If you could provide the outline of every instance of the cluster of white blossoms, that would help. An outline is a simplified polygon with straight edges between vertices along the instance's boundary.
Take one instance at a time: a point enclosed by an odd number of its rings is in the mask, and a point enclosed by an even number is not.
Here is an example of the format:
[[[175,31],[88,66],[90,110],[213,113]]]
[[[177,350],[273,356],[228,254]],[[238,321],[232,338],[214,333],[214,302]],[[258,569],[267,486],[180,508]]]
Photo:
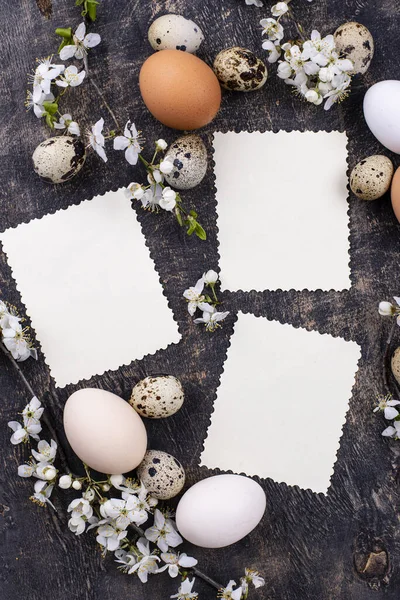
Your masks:
[[[202,312],[202,317],[194,319],[194,324],[204,324],[207,331],[212,332],[221,327],[220,323],[229,315],[229,311],[222,312],[218,312],[216,307],[219,303],[215,291],[215,286],[219,279],[218,275],[214,270],[209,270],[198,280],[194,287],[191,287],[184,291],[183,296],[188,302],[188,312],[193,317],[198,309]],[[206,286],[210,288],[212,297],[203,290]]]
[[[387,437],[393,438],[399,441],[400,437],[400,415],[399,410],[395,408],[395,407],[400,405],[400,401],[392,399],[392,397],[389,393],[387,396],[382,396],[378,398],[378,406],[375,407],[373,411],[374,413],[381,412],[386,420],[393,422],[387,427],[386,427],[382,433],[382,436]]]
[[[25,478],[33,477],[38,480],[34,486],[34,493],[31,497],[31,500],[41,505],[49,504],[54,508],[50,500],[50,497],[53,491],[58,472],[53,463],[55,459],[57,450],[57,445],[55,441],[51,440],[50,444],[44,440],[40,440],[39,435],[42,429],[40,420],[44,410],[39,400],[34,396],[31,401],[27,404],[21,414],[23,420],[22,424],[16,421],[11,421],[7,424],[13,431],[10,442],[14,445],[21,443],[28,443],[30,438],[38,442],[37,450],[31,448],[31,456],[29,462],[18,467],[18,476]]]
[[[33,110],[36,117],[41,118],[45,117],[47,125],[51,128],[64,130],[71,135],[80,136],[80,129],[78,124],[69,113],[61,114],[59,110],[59,101],[67,89],[76,87],[82,84],[86,74],[84,69],[79,70],[74,64],[67,67],[63,64],[53,64],[51,56],[38,61],[38,66],[30,77],[32,89],[27,91],[26,107]],[[73,34],[71,30],[66,30],[69,36],[63,38],[59,54],[62,61],[72,58],[80,60],[84,59],[88,49],[98,45],[102,38],[97,34],[86,34],[86,25],[82,22]],[[56,97],[54,93],[60,87],[60,92]]]
[[[350,92],[351,78],[349,73],[353,70],[354,66],[351,60],[341,57],[336,50],[335,41],[332,34],[322,38],[318,30],[313,30],[310,39],[283,43],[284,29],[281,23],[281,18],[290,13],[289,1],[278,3],[271,8],[272,17],[260,20],[262,35],[268,38],[263,41],[262,46],[269,54],[268,61],[273,64],[279,60],[277,74],[287,84],[294,87],[297,94],[312,104],[319,105],[325,101],[324,108],[328,111],[335,102],[339,102],[346,98]]]
[[[37,352],[35,348],[33,348],[28,333],[29,328],[23,328],[21,324],[22,319],[15,314],[12,308],[8,306],[5,302],[0,301],[0,329],[1,341],[5,347],[18,362],[24,361],[30,357],[37,359]]]
[[[173,519],[174,513],[167,508],[157,509],[158,500],[152,496],[141,482],[121,475],[106,475],[100,480],[94,479],[87,466],[83,465],[86,475],[79,477],[70,473],[60,474],[54,464],[57,453],[57,443],[52,439],[50,443],[38,437],[42,429],[40,422],[44,409],[34,396],[21,413],[23,423],[12,421],[7,424],[13,431],[11,438],[12,444],[29,443],[31,438],[38,442],[37,449],[30,448],[29,462],[18,467],[18,476],[25,478],[33,477],[37,479],[31,500],[42,507],[49,505],[55,509],[50,497],[55,488],[80,491],[80,496],[70,502],[67,509],[69,515],[68,528],[77,536],[94,529],[97,542],[101,548],[103,556],[112,553],[119,568],[124,573],[137,576],[142,583],[146,583],[149,576],[166,572],[171,578],[182,577],[182,581],[176,594],[170,596],[179,600],[197,599],[199,594],[192,591],[195,580],[187,578],[190,573],[206,578],[199,570],[194,569],[198,562],[195,558],[175,550],[184,542]],[[226,587],[219,590],[219,596],[227,600],[246,600],[250,584],[257,588],[266,584],[257,571],[246,568],[238,588],[232,579]],[[145,530],[140,527],[150,519],[150,524]]]

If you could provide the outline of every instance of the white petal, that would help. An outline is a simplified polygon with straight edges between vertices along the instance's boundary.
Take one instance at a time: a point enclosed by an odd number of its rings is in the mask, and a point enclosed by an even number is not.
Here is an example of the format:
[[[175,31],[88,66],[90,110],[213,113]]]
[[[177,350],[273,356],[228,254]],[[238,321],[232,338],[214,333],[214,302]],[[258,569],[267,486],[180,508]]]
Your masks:
[[[195,558],[187,556],[184,554],[182,554],[179,559],[179,565],[181,565],[183,567],[189,568],[195,566],[198,562]]]
[[[63,60],[67,60],[71,58],[75,55],[77,48],[75,45],[65,45],[61,50],[59,55],[62,61]]]
[[[84,46],[88,48],[92,48],[98,45],[101,41],[101,37],[99,34],[93,33],[89,33],[85,38],[83,42]]]
[[[394,408],[390,406],[389,406],[384,409],[384,415],[387,420],[391,420],[396,418],[399,414],[399,412]]]
[[[106,155],[105,151],[103,147],[99,145],[96,145],[95,151],[96,151],[98,155],[102,158],[105,163],[106,161],[107,163],[108,159]]]
[[[114,140],[114,145],[113,143],[114,150],[125,150],[129,145],[129,141],[126,137],[122,136],[117,136]]]
[[[125,153],[125,157],[128,163],[132,165],[136,165],[138,161],[138,151],[131,145],[126,149]]]
[[[79,41],[83,41],[85,37],[86,30],[86,26],[84,22],[82,22],[77,28],[74,35]]]
[[[394,427],[390,426],[383,431],[381,435],[387,437],[392,437],[395,433],[396,435],[397,431]]]

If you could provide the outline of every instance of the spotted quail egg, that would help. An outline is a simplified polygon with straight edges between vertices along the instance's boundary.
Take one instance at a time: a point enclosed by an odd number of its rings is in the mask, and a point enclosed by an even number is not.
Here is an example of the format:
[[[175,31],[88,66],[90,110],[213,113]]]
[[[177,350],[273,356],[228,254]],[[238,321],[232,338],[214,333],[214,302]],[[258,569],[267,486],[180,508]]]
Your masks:
[[[133,407],[141,416],[154,419],[167,417],[176,413],[182,406],[184,399],[184,392],[181,383],[176,377],[168,376],[147,377],[136,384],[133,388],[130,403]]]
[[[374,54],[374,42],[371,32],[362,24],[355,22],[348,22],[341,25],[334,33],[334,38],[337,52],[343,57],[351,60],[354,65],[354,69],[348,73],[352,74],[363,74],[368,70]]]
[[[391,369],[394,376],[398,384],[399,383],[400,385],[400,347],[398,347],[394,352],[391,359]]]
[[[165,500],[169,499],[179,494],[183,487],[185,482],[185,472],[179,461],[171,455],[165,452],[156,450],[147,451],[143,460],[137,469],[137,475],[151,495],[158,499]]]
[[[229,90],[247,92],[260,89],[265,83],[268,75],[266,66],[254,53],[247,49],[239,47],[232,47],[222,51],[216,56],[213,67],[215,73],[222,86]]]
[[[201,138],[195,134],[192,134],[180,137],[167,149],[167,154],[172,160],[174,167],[171,173],[165,175],[165,178],[169,185],[179,190],[190,189],[198,185],[202,180],[206,173],[208,164],[207,157],[207,150]]]
[[[150,27],[148,33],[148,38],[151,45],[154,50],[165,50],[165,49],[186,51],[190,53],[195,53],[199,48],[204,38],[202,31],[198,25],[192,21],[180,15],[174,14],[168,14],[160,17],[155,20]]]
[[[79,138],[70,136],[56,136],[48,139],[39,144],[35,150],[32,157],[35,172],[45,181],[49,183],[62,183],[74,177],[80,170],[85,162],[86,156],[85,146]]]
[[[389,190],[394,172],[394,168],[390,159],[382,155],[373,155],[364,159],[357,164],[352,171],[350,177],[350,185],[351,189],[356,196],[363,200],[375,200],[383,196]]]

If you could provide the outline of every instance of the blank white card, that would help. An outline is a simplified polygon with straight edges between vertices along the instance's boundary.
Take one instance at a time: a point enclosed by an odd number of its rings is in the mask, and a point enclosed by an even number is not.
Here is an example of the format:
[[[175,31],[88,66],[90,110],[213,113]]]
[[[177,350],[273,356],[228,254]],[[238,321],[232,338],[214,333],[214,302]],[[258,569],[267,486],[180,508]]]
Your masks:
[[[350,288],[347,170],[347,135],[340,132],[268,132],[214,133],[214,151],[220,254],[221,288],[233,291],[308,289],[341,290]]]
[[[248,314],[239,313],[224,367],[200,464],[210,467],[269,479],[326,494],[329,486],[360,356],[360,348],[357,343],[284,324]]]
[[[5,231],[0,237],[19,290],[53,377],[59,387],[120,367],[179,340],[180,335],[160,282],[135,213],[122,189],[90,200]]]

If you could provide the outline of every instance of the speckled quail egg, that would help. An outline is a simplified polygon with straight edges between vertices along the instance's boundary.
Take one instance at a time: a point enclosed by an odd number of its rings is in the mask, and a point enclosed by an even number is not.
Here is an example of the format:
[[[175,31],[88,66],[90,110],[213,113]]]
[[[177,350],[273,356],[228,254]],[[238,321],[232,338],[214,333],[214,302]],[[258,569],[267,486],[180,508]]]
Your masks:
[[[353,169],[350,176],[350,187],[354,194],[360,199],[369,201],[378,199],[384,195],[389,190],[394,172],[394,168],[390,159],[382,155],[374,155],[360,161]]]
[[[172,160],[174,167],[170,173],[164,176],[169,185],[179,190],[190,189],[198,185],[202,180],[206,173],[208,164],[207,157],[207,150],[201,138],[195,134],[192,134],[180,137],[168,148],[166,153]]]
[[[394,376],[397,382],[400,384],[400,347],[398,347],[394,352],[391,359],[391,369]]]
[[[268,75],[266,65],[253,53],[249,50],[239,47],[233,47],[221,51],[216,57],[213,66],[214,71],[218,79],[223,87],[229,90],[247,92],[260,89],[265,83]]]
[[[148,38],[151,45],[154,50],[165,50],[165,49],[186,51],[190,53],[196,52],[199,48],[204,38],[202,31],[198,25],[192,21],[180,15],[174,14],[168,14],[160,17],[155,20],[150,27],[148,33]]]
[[[374,42],[371,32],[362,24],[355,22],[347,22],[342,25],[335,31],[334,36],[337,51],[341,57],[350,59],[354,65],[354,69],[348,73],[352,74],[363,74],[368,70],[374,54]]]
[[[151,495],[158,499],[165,500],[169,499],[177,495],[183,488],[185,481],[185,472],[179,461],[171,455],[165,452],[156,450],[147,451],[143,460],[137,469],[137,475]]]
[[[56,136],[48,139],[39,144],[35,150],[32,157],[35,172],[45,181],[49,183],[62,183],[74,177],[80,170],[85,162],[86,156],[85,146],[79,138],[68,136]]]
[[[168,417],[176,413],[182,406],[184,399],[184,392],[181,383],[177,378],[167,375],[168,376],[147,377],[136,384],[133,388],[130,403],[133,407],[141,416],[155,419]]]

